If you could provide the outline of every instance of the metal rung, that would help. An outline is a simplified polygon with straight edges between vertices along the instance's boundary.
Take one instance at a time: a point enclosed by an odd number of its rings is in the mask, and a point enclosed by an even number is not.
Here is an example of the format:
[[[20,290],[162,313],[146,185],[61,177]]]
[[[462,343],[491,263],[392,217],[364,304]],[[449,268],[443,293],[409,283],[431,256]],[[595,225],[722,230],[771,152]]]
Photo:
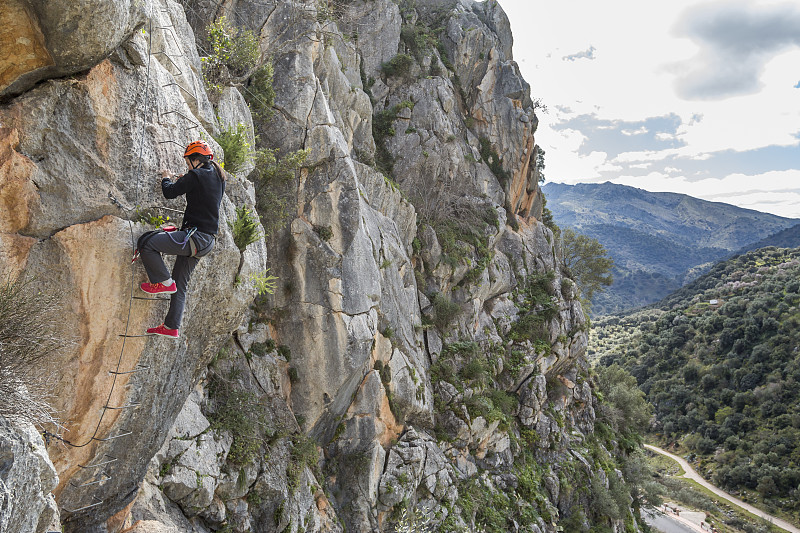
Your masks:
[[[75,482],[70,481],[70,485],[71,485],[78,488],[87,486],[101,483],[106,481],[112,478],[113,477],[106,475],[108,474],[103,474],[107,477],[102,478],[99,480],[94,481],[85,483],[79,485],[74,483]]]
[[[132,335],[128,335],[120,334],[119,337],[129,338],[133,338],[150,337],[155,335],[156,334],[152,334]]]
[[[115,410],[119,410],[129,408],[135,408],[140,406],[142,404],[136,403],[132,404],[129,404],[121,406],[113,407],[108,405],[104,405],[102,409]]]
[[[123,375],[130,374],[144,370],[151,368],[148,366],[144,366],[140,365],[140,366],[133,370],[124,372],[109,371],[109,374],[114,375]]]
[[[179,75],[179,76],[183,74],[181,69],[175,62],[169,54],[168,54],[164,51],[154,51],[156,52],[151,52],[151,55],[162,55],[168,59],[178,71],[177,75]]]
[[[169,211],[177,213],[184,213],[184,211],[182,210],[161,206],[155,205],[157,206],[149,206],[151,207],[149,208]],[[171,142],[175,142],[173,141],[168,141]],[[184,145],[180,145],[178,146],[182,146]]]
[[[162,116],[170,114],[176,114],[188,121],[192,123],[194,128],[195,127],[199,128],[200,124],[195,121],[181,112],[177,110],[172,110],[174,111],[168,111],[160,114]],[[190,128],[185,128],[188,129],[192,129]]]
[[[181,147],[185,146],[173,140],[167,140],[165,141],[159,141],[159,144],[173,143]]]
[[[79,468],[86,469],[96,468],[97,467],[102,466],[116,462],[119,460],[115,457],[105,454],[104,457],[109,457],[112,459],[97,464],[91,465],[78,465]]]
[[[175,81],[170,83],[169,83],[162,86],[162,88],[165,88],[171,86],[176,86],[183,90],[186,93],[190,95],[193,100],[197,101],[197,99],[195,95],[190,91],[180,84]]]
[[[103,438],[92,437],[92,440],[100,441],[103,442],[112,440],[126,436],[133,434],[131,433],[133,432],[128,432],[117,435],[111,437]]]
[[[171,299],[167,298],[155,297],[150,297],[134,296],[131,298],[141,300],[157,300],[168,301]]]
[[[92,497],[96,500],[97,500],[96,503],[76,509],[72,510],[71,509],[63,508],[63,510],[69,513],[77,513],[77,512],[101,505],[104,501],[99,499],[95,496]]]

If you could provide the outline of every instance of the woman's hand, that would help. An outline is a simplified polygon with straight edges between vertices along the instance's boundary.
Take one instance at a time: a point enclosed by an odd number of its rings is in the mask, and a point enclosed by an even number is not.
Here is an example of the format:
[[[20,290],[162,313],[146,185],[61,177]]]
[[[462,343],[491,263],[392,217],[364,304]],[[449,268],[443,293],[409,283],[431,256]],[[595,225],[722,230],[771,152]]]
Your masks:
[[[171,180],[172,181],[174,181],[175,175],[175,174],[168,170],[163,169],[159,172],[161,172],[161,179],[167,178]]]

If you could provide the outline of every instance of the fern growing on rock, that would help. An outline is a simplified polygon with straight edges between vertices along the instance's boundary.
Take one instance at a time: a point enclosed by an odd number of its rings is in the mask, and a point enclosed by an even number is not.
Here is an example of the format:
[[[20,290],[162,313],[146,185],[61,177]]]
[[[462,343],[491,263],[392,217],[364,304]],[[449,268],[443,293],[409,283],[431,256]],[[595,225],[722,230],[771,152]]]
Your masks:
[[[239,250],[243,252],[248,245],[254,243],[264,235],[260,232],[258,217],[247,206],[241,206],[236,208],[236,219],[232,222],[228,223],[233,234],[234,242]]]

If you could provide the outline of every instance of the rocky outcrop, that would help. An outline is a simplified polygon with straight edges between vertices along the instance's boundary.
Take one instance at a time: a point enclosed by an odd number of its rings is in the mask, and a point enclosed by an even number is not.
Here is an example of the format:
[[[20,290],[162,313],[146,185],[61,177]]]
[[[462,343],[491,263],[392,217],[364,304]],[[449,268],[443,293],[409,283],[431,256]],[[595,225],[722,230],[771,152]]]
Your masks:
[[[93,0],[87,3],[62,2],[55,4],[38,0],[8,0],[0,10],[0,16],[4,29],[0,34],[0,46],[9,52],[0,62],[0,99],[23,92],[41,80],[68,75],[88,70],[107,57],[122,43],[130,37],[136,27],[144,23],[146,15],[145,3],[128,1]]]
[[[350,2],[152,0],[98,6],[95,14],[76,20],[76,33],[113,15],[118,23],[99,32],[81,54],[49,24],[56,15],[71,21],[73,2],[53,9],[12,2],[1,15],[19,22],[0,34],[1,42],[38,42],[29,56],[0,72],[6,102],[0,109],[0,201],[15,209],[0,210],[0,272],[44,278],[41,290],[64,293],[64,327],[76,336],[75,348],[53,363],[62,376],[55,392],[57,410],[63,414],[65,444],[48,449],[61,479],[55,492],[67,531],[392,531],[406,509],[428,509],[437,528],[555,532],[559,520],[590,504],[587,495],[571,488],[595,476],[588,449],[595,420],[595,400],[583,357],[586,346],[585,319],[572,282],[561,271],[552,232],[537,220],[542,206],[535,161],[536,104],[512,57],[509,23],[497,2],[354,0]],[[195,270],[180,340],[124,338],[160,320],[162,303],[129,299],[143,272],[128,262],[133,237],[149,228],[136,211],[166,215],[155,177],[159,168],[181,169],[179,145],[203,136],[220,152],[213,135],[241,124],[248,142],[280,160],[275,164],[247,161],[228,183],[216,248]],[[274,68],[272,114],[252,115],[253,79],[207,98],[200,57],[209,55],[206,26],[221,15],[254,32]],[[287,223],[240,252],[228,226],[242,206],[262,206],[261,219],[287,217]],[[270,294],[254,298],[253,277],[268,266],[278,278]],[[264,182],[298,149],[307,155],[300,168],[275,182]],[[276,212],[264,211],[265,199],[276,200]]]
[[[51,492],[58,483],[58,476],[45,448],[45,444],[35,428],[29,423],[13,422],[0,418],[0,498],[0,531],[23,533],[42,533],[59,528],[59,512]]]

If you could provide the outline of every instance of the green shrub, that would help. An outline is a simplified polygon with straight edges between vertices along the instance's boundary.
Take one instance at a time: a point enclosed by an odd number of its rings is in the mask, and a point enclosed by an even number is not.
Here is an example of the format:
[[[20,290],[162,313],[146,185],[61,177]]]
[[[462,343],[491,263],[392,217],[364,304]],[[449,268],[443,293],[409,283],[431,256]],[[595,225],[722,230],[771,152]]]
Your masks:
[[[303,434],[296,434],[291,437],[292,447],[290,451],[290,458],[287,468],[287,480],[290,493],[294,493],[299,487],[300,479],[304,468],[309,467],[318,480],[322,478],[319,468],[319,454],[316,441],[312,438]]]
[[[259,227],[258,219],[248,207],[243,205],[235,209],[236,217],[234,222],[227,222],[233,234],[234,243],[242,253],[248,245],[255,242],[262,237]]]
[[[277,150],[262,149],[255,152],[255,169],[250,176],[254,183],[256,191],[256,205],[266,237],[282,228],[291,216],[290,205],[290,200],[296,190],[294,186],[297,172],[301,167],[310,153],[310,149],[291,152],[282,157],[278,157]]]
[[[252,147],[249,142],[247,129],[244,124],[240,123],[235,126],[231,126],[213,138],[219,144],[225,154],[221,164],[229,173],[235,173],[242,169],[246,163],[252,159]]]
[[[243,95],[251,111],[251,113],[256,122],[268,120],[272,116],[275,97],[275,93],[273,85],[274,68],[271,62],[267,62],[256,70],[243,87]]]
[[[434,323],[442,332],[462,313],[462,309],[457,303],[453,302],[445,296],[440,293],[437,293],[434,298],[433,302],[434,310]]]
[[[469,381],[477,381],[482,382],[488,377],[488,371],[486,363],[482,360],[477,358],[468,361],[460,370],[459,375],[462,379]]]
[[[381,72],[388,77],[405,77],[409,75],[411,68],[414,63],[414,59],[408,54],[398,54],[387,62],[381,64]]]
[[[201,59],[203,63],[203,75],[207,92],[212,101],[218,99],[224,87],[242,84],[257,69],[260,58],[260,51],[257,37],[252,31],[239,29],[234,26],[223,16],[207,27],[207,37],[210,49],[210,55]]]
[[[160,214],[152,212],[148,210],[143,210],[137,207],[134,214],[135,221],[141,223],[159,227],[165,224],[170,220],[170,216],[164,216]]]
[[[275,341],[271,339],[267,339],[264,343],[257,342],[252,344],[250,349],[255,355],[260,356],[264,356],[268,353],[276,349]]]
[[[291,349],[286,345],[279,345],[277,349],[277,351],[278,355],[284,358],[287,362],[291,362]]]
[[[544,342],[549,350],[548,334],[546,323],[558,314],[558,308],[553,299],[553,292],[552,281],[554,277],[554,272],[549,272],[532,274],[523,281],[519,290],[520,301],[519,303],[520,311],[518,320],[513,324],[509,335],[511,339],[518,342],[528,340],[536,342],[540,341]]]
[[[485,137],[480,137],[479,142],[480,146],[479,151],[483,160],[489,167],[492,172],[502,184],[510,181],[511,177],[510,173],[503,168],[501,159],[496,150],[491,145],[490,141]]]
[[[492,389],[486,393],[491,400],[494,406],[504,414],[510,416],[515,412],[518,404],[518,400],[516,395],[499,389]]]
[[[248,276],[248,280],[256,290],[258,296],[262,296],[266,294],[274,294],[276,287],[276,282],[279,278],[276,276],[269,275],[269,269],[262,271],[253,273]]]
[[[228,460],[237,465],[243,465],[250,464],[256,457],[263,440],[263,436],[265,428],[265,416],[264,407],[258,403],[256,396],[252,393],[241,388],[235,381],[234,371],[226,378],[212,371],[209,389],[209,394],[213,409],[209,417],[212,429],[220,432],[227,431],[232,435],[233,441],[228,456]]]
[[[330,226],[314,226],[314,230],[323,241],[328,242],[333,236],[333,232]]]

